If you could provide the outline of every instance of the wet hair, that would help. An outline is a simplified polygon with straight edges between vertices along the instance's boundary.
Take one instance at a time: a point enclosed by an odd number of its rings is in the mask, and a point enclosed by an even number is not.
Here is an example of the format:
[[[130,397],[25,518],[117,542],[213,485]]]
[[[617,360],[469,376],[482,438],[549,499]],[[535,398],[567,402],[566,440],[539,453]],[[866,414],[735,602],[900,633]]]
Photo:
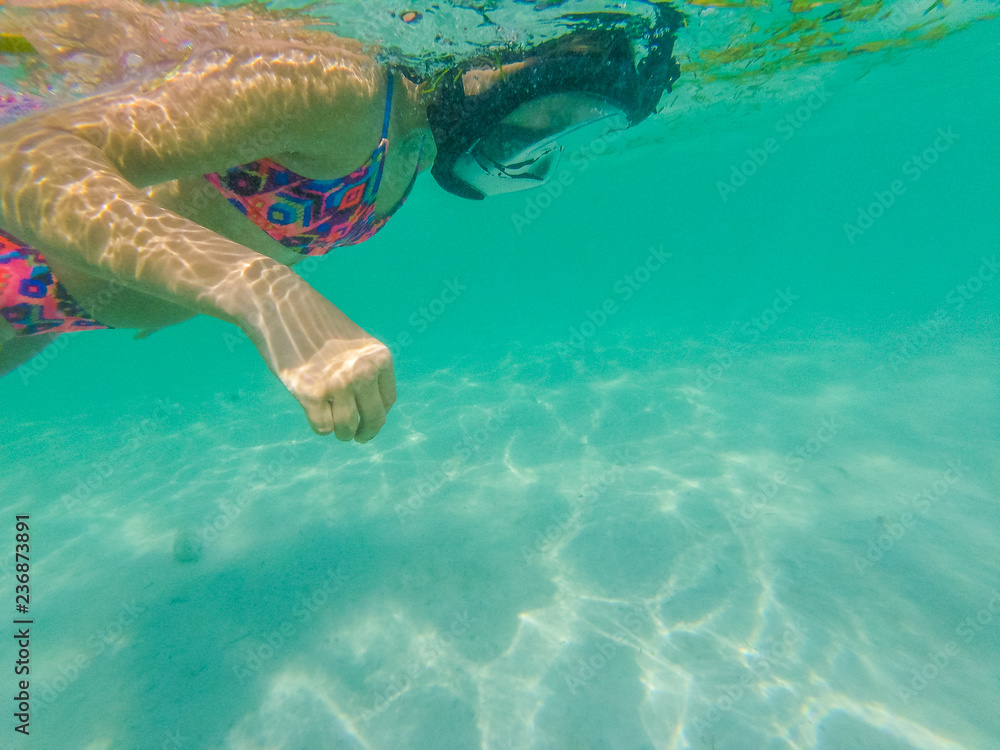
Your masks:
[[[637,35],[626,28],[586,28],[574,31],[527,50],[505,50],[468,60],[441,73],[429,86],[434,97],[428,108],[428,117],[438,150],[432,173],[442,187],[461,197],[481,200],[484,196],[453,174],[454,165],[462,154],[508,115],[524,103],[549,94],[578,92],[608,99],[625,112],[632,126],[654,113],[662,94],[669,91],[679,75],[679,67],[672,54],[675,31],[680,21],[679,13],[664,10],[657,15],[660,21],[644,35]],[[463,77],[470,70],[500,68],[499,78],[484,90],[474,94],[466,94]],[[501,66],[516,62],[526,63],[512,72],[504,72]],[[643,52],[644,56],[636,63],[636,57]]]

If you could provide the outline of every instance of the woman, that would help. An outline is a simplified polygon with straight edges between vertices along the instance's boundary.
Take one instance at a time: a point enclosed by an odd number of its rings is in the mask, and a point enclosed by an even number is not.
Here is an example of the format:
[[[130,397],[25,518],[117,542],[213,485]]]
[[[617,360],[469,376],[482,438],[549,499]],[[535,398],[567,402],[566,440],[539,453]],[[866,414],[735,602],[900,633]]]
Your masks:
[[[608,117],[625,117],[631,126],[648,116],[678,74],[671,52],[676,17],[663,15],[666,21],[644,35],[647,53],[637,66],[635,42],[622,30],[574,32],[524,53],[507,53],[493,61],[471,60],[421,84],[382,66],[353,42],[338,39],[323,45],[239,41],[193,58],[168,78],[138,83],[16,122],[0,132],[0,373],[14,369],[64,332],[105,327],[155,330],[204,313],[240,326],[303,409],[314,431],[366,443],[379,431],[397,395],[389,352],[289,269],[305,255],[318,255],[371,237],[403,203],[417,175],[434,164],[433,174],[448,191],[472,199],[538,185],[553,175],[564,136],[585,126],[607,128]]]

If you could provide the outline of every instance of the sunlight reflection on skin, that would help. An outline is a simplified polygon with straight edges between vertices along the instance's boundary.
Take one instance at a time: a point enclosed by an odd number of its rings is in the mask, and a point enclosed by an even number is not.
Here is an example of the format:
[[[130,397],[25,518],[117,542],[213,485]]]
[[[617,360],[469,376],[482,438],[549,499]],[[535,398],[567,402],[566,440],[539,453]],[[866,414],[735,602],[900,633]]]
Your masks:
[[[108,326],[145,329],[160,328],[203,312],[239,326],[255,344],[268,365],[302,405],[315,432],[365,442],[379,431],[396,397],[389,349],[366,333],[289,269],[290,253],[272,239],[237,242],[155,202],[143,188],[280,154],[301,155],[320,179],[349,173],[370,156],[372,135],[381,123],[386,72],[352,42],[289,49],[287,44],[235,41],[229,47],[193,57],[166,80],[129,84],[117,90],[27,118],[0,130],[0,209],[4,229],[44,253],[55,275],[84,307]],[[400,86],[402,101],[394,120],[402,143],[425,115],[413,85]],[[118,292],[95,304],[110,283],[119,284]],[[211,213],[206,201],[190,213]],[[216,200],[222,211],[233,212],[225,200]],[[416,164],[396,171],[412,175]],[[205,222],[217,226],[232,220]]]

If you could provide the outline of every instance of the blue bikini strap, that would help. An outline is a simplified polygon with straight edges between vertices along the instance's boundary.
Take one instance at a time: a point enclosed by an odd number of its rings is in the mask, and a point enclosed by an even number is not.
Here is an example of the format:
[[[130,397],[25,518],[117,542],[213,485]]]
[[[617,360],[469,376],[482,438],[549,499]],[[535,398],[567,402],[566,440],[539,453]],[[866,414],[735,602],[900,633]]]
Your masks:
[[[387,140],[390,119],[392,95],[393,93],[393,75],[390,70],[388,74],[387,92],[382,138]]]

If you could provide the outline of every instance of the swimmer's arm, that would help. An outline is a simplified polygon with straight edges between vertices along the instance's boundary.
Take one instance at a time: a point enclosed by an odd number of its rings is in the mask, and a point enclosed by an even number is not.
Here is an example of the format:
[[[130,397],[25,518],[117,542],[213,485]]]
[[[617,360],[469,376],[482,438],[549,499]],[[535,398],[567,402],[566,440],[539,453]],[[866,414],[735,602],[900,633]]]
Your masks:
[[[380,429],[396,395],[388,351],[294,273],[291,269],[159,206],[120,174],[101,149],[65,131],[43,130],[0,143],[0,214],[3,228],[30,245],[43,249],[47,256],[97,276],[117,281],[192,310],[234,323],[250,337],[269,366],[302,405],[314,429],[321,434],[336,432],[341,439],[369,440]]]
[[[291,269],[162,208],[123,177],[100,149],[73,134],[61,131],[43,130],[0,144],[0,210],[4,229],[30,245],[41,248],[49,258],[98,277],[113,280],[193,310],[239,324],[252,318],[264,283],[270,288],[290,284]]]
[[[349,50],[287,50],[267,54],[247,49],[227,52],[220,51],[192,60],[170,77],[154,83],[141,82],[34,116],[18,126],[69,131],[100,149],[123,177],[140,188],[182,177],[217,172],[236,165],[288,153],[322,155],[329,167],[348,174],[371,155],[381,128],[386,79],[385,70],[369,57]]]
[[[246,248],[158,206],[139,189],[188,175],[214,172],[266,156],[305,152],[322,140],[331,159],[348,158],[347,173],[370,155],[382,116],[386,72],[345,40],[342,47],[220,50],[194,59],[163,81],[137,83],[25,119],[0,130],[0,226],[63,262],[100,277],[117,280],[191,309],[235,322],[254,314],[252,301],[238,298],[248,278],[266,272],[269,282],[282,277],[294,285],[291,272]],[[361,129],[368,138],[349,137]]]
[[[234,289],[250,276],[266,272],[271,280],[295,275],[263,257],[155,204],[140,188],[189,175],[200,175],[282,153],[303,153],[322,141],[329,157],[349,159],[347,173],[369,156],[381,122],[386,73],[376,62],[345,41],[323,48],[217,51],[192,60],[176,73],[159,82],[141,82],[34,116],[0,129],[0,226],[64,262],[101,277],[121,280],[144,291],[202,312],[232,320],[251,313]],[[361,128],[368,138],[349,137]]]

